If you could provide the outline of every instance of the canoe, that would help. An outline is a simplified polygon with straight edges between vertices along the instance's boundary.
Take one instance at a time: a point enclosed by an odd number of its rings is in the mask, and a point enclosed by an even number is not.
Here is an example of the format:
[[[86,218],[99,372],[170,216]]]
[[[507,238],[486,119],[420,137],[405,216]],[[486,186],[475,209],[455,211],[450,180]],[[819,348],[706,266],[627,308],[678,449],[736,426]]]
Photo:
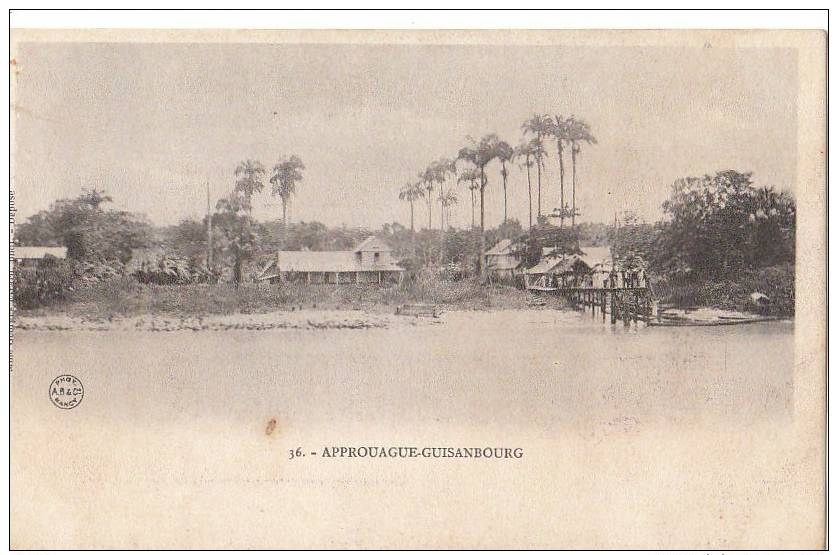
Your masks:
[[[742,318],[736,319],[728,317],[729,318],[709,321],[682,319],[677,320],[671,319],[659,322],[655,321],[650,321],[647,325],[654,326],[667,327],[690,326],[721,326],[745,324],[773,321],[779,320],[773,317],[755,318]]]

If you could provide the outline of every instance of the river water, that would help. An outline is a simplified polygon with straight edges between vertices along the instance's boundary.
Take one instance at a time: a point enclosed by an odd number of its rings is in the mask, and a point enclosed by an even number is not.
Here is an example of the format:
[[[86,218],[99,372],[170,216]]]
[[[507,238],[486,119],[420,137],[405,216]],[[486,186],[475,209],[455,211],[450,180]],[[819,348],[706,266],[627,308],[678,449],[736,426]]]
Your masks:
[[[697,510],[716,523],[716,509],[731,519],[716,530],[675,528],[666,515],[706,488],[724,481],[728,498],[752,499],[756,485],[734,481],[744,473],[770,473],[757,449],[764,437],[761,431],[784,426],[793,418],[793,323],[775,322],[735,326],[666,328],[604,323],[588,313],[541,311],[447,312],[437,323],[389,329],[192,332],[16,332],[12,377],[12,469],[19,491],[15,504],[19,524],[37,532],[44,499],[57,502],[52,488],[71,483],[78,502],[90,506],[81,517],[61,495],[52,516],[66,518],[59,531],[94,545],[131,547],[147,511],[158,511],[159,545],[264,546],[308,546],[326,537],[333,545],[362,546],[365,526],[379,530],[381,541],[398,538],[398,518],[441,529],[418,542],[424,546],[451,545],[457,504],[414,492],[416,504],[386,504],[397,520],[387,525],[365,513],[364,504],[396,487],[411,488],[413,473],[431,471],[415,462],[397,466],[379,462],[339,464],[312,458],[305,464],[287,460],[289,448],[319,451],[325,446],[346,444],[493,445],[524,448],[528,455],[516,467],[481,469],[444,463],[433,468],[440,482],[426,483],[434,495],[455,495],[487,523],[506,518],[511,527],[467,529],[453,543],[465,546],[498,545],[498,539],[536,547],[576,541],[588,546],[645,545],[640,539],[653,533],[657,545],[675,546],[690,536],[708,546],[736,545],[747,537],[746,524],[725,512],[722,494]],[[640,495],[664,484],[673,489],[632,529],[609,519],[610,509],[593,510],[585,527],[560,531],[560,520],[574,515],[573,495],[598,496],[614,510],[632,507],[614,488]],[[755,457],[702,465],[697,484],[683,486],[679,471],[715,446],[750,444]],[[51,407],[47,387],[58,374],[73,374],[84,383],[85,398],[78,408],[66,412]],[[258,533],[232,526],[243,514],[275,522],[264,514],[283,515],[283,525]],[[631,452],[649,471],[611,466],[610,455]],[[542,496],[555,513],[535,523],[527,501]],[[320,528],[280,501],[293,498],[297,510],[322,511],[326,520]],[[508,499],[503,506],[481,503],[476,494],[493,489]],[[190,536],[189,519],[213,524],[213,533]],[[50,546],[48,525],[35,545]],[[112,520],[114,504],[125,512],[117,525]],[[666,458],[647,458],[666,448]],[[346,484],[363,484],[363,489],[342,489]],[[526,523],[539,535],[527,536]],[[47,466],[33,468],[33,457]],[[598,466],[595,477],[584,469]],[[95,524],[98,535],[84,531]]]
[[[134,333],[130,332],[19,332],[15,339],[15,380],[21,391],[31,382],[36,396],[43,396],[36,386],[61,370],[78,376],[89,389],[107,391],[110,399],[119,394],[134,395],[132,388],[143,388],[158,409],[175,409],[193,393],[225,392],[211,395],[235,413],[280,405],[286,413],[304,415],[307,426],[321,421],[434,420],[473,424],[503,423],[516,427],[550,427],[571,420],[583,422],[613,416],[686,421],[711,417],[760,418],[780,416],[790,411],[792,395],[793,323],[775,322],[733,326],[664,328],[605,323],[584,313],[543,311],[447,312],[438,323],[406,329]],[[89,404],[101,402],[90,392]]]

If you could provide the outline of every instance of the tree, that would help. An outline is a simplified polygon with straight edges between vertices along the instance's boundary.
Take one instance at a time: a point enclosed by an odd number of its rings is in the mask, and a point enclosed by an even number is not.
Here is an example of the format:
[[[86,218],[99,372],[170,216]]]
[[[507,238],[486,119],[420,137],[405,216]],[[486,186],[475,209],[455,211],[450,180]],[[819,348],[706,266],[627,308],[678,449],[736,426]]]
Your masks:
[[[420,198],[424,197],[424,189],[421,183],[418,182],[414,183],[407,182],[399,191],[399,199],[408,202],[410,206],[410,229],[411,233],[415,233],[414,222],[414,202]]]
[[[243,263],[251,257],[256,247],[256,236],[254,232],[254,222],[249,213],[250,203],[241,190],[236,189],[229,196],[219,199],[216,206],[217,213],[213,215],[213,228],[219,230],[222,237],[222,247],[232,259],[233,269],[233,280],[237,287],[243,279]]]
[[[539,219],[542,215],[541,188],[541,176],[544,165],[544,159],[546,156],[546,150],[544,147],[544,138],[550,135],[553,125],[553,121],[549,115],[535,114],[521,125],[525,135],[531,134],[537,146],[534,150],[533,154],[536,160],[537,170],[537,212]]]
[[[501,162],[501,172],[503,187],[504,213],[503,222],[506,223],[507,219],[507,183],[508,171],[506,166],[507,162],[511,161],[514,155],[514,149],[506,142],[501,140],[494,145],[495,153],[495,157]]]
[[[474,229],[475,225],[475,194],[478,189],[477,181],[479,178],[479,173],[477,169],[478,168],[470,167],[459,174],[458,182],[468,182],[469,184],[468,188],[471,195],[471,229]]]
[[[750,174],[727,169],[712,176],[692,177],[677,180],[673,183],[670,197],[662,206],[670,221],[662,227],[658,266],[665,272],[688,274],[701,279],[729,279],[744,270],[794,261],[794,247],[796,208],[792,197],[768,187],[755,188]]]
[[[496,134],[487,134],[478,143],[469,137],[473,145],[459,149],[458,158],[472,163],[479,170],[480,182],[479,192],[480,194],[480,249],[478,262],[478,266],[481,278],[485,279],[485,266],[483,261],[485,250],[485,190],[488,185],[488,179],[486,173],[486,167],[493,159],[497,157],[497,145],[500,142]]]
[[[290,203],[290,199],[296,192],[297,183],[303,180],[302,170],[306,169],[301,159],[297,155],[292,155],[287,160],[281,161],[274,166],[272,175],[270,179],[272,186],[271,195],[280,197],[282,205],[283,242],[285,238],[287,227],[287,208]]]
[[[571,116],[568,121],[568,137],[571,146],[572,164],[572,200],[571,219],[572,227],[575,227],[575,218],[577,215],[576,198],[577,168],[577,157],[581,151],[581,146],[583,143],[592,144],[598,143],[591,132],[590,127],[587,123],[580,119]]]
[[[182,257],[188,260],[192,266],[197,267],[205,264],[207,256],[207,229],[206,216],[201,220],[197,220],[190,218],[185,218],[177,224],[168,226],[161,231],[161,242],[166,252]]]
[[[442,158],[429,165],[427,172],[430,179],[439,186],[438,197],[439,203],[446,195],[445,184],[450,176],[454,176],[456,182],[457,169],[455,161],[446,158]],[[440,214],[440,230],[444,230],[444,214]]]
[[[643,222],[633,211],[623,211],[622,217],[618,220],[615,215],[615,224],[608,232],[611,251],[614,258],[623,261],[628,261],[640,259],[654,265],[657,254],[658,245],[660,238],[660,227]]]
[[[433,166],[428,166],[425,170],[419,173],[418,177],[423,186],[423,188],[426,193],[426,199],[428,211],[428,230],[432,229],[432,213],[433,193],[435,178],[435,172]]]
[[[103,208],[113,200],[103,191],[85,188],[77,198],[58,200],[47,210],[35,214],[15,229],[15,240],[24,245],[58,245],[66,247],[68,258],[86,262],[108,262],[117,261],[124,263],[130,260],[133,249],[147,246],[152,226],[141,216],[130,212]]]
[[[564,221],[568,213],[567,207],[564,198],[564,176],[565,172],[564,167],[563,154],[565,145],[569,140],[569,127],[568,120],[557,114],[550,128],[550,135],[556,140],[559,166],[560,172],[560,204],[558,214],[560,221],[560,227],[564,227]]]
[[[234,172],[236,178],[237,178],[234,191],[242,194],[243,207],[247,210],[248,214],[252,215],[252,197],[263,190],[264,186],[263,179],[265,175],[266,171],[260,161],[248,159],[239,163]]]
[[[439,195],[438,200],[440,204],[440,263],[443,263],[446,256],[445,251],[446,246],[444,234],[445,226],[446,209],[454,203],[456,203],[456,193],[444,188],[449,176],[453,176],[455,185],[457,175],[456,160],[452,160],[447,158],[442,158],[431,164],[430,168],[433,179],[439,186]],[[453,194],[453,203],[452,198],[451,194]]]
[[[531,168],[533,164],[534,154],[535,150],[534,147],[535,139],[528,141],[524,140],[514,149],[514,158],[518,160],[523,160],[523,164],[519,166],[526,168],[528,193],[528,209],[529,223],[528,227],[532,228],[533,224],[532,215],[532,195],[531,172]]]

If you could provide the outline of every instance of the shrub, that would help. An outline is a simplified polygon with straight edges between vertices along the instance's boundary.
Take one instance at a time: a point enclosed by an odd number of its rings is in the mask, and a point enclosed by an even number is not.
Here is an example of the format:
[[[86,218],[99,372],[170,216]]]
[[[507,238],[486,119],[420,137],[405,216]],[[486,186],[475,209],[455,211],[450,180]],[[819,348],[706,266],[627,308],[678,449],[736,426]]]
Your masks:
[[[15,266],[13,287],[14,291],[14,304],[17,309],[32,309],[42,307],[64,298],[71,289],[75,277],[71,265],[67,262],[47,259],[32,267],[25,267]]]
[[[653,282],[653,288],[656,294],[663,302],[683,307],[700,306],[710,306],[729,310],[750,311],[758,311],[775,316],[793,316],[795,308],[795,271],[792,263],[758,269],[743,271],[736,280],[711,281],[707,282],[695,280],[662,280]],[[755,306],[749,296],[755,291],[769,296],[770,302],[765,308]]]

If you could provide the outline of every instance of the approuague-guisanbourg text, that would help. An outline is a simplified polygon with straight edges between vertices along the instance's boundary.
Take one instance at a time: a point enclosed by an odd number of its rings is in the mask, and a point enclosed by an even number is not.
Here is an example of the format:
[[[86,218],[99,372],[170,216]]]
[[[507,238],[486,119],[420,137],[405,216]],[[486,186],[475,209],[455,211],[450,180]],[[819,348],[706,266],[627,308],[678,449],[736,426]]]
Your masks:
[[[398,458],[402,459],[415,458],[459,458],[482,459],[519,459],[523,457],[523,448],[493,447],[439,447],[375,446],[331,446],[322,448],[321,458]]]

